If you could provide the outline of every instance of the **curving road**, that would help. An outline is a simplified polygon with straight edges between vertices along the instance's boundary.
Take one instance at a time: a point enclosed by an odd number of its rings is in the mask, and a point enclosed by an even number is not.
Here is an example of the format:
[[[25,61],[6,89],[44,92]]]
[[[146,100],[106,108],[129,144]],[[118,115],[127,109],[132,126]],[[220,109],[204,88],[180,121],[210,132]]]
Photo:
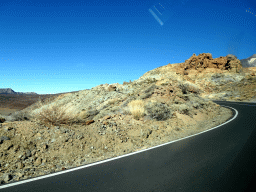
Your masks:
[[[0,192],[77,192],[81,191],[86,192],[102,191],[107,192],[165,192],[187,192],[218,192],[253,191],[252,187],[253,177],[255,177],[256,137],[256,103],[241,103],[221,101],[214,101],[216,104],[233,109],[233,117],[223,124],[206,131],[178,140],[167,143],[156,147],[95,163],[35,178],[13,183],[0,185]]]

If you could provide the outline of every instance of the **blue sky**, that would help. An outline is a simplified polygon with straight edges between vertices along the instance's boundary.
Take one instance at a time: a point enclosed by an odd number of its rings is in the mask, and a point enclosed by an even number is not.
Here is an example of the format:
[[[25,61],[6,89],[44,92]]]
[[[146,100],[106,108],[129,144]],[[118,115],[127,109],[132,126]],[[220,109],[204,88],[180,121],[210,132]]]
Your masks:
[[[211,53],[214,58],[225,56],[230,53],[236,55],[240,59],[245,59],[256,53],[256,2],[252,0],[177,0],[173,1],[167,0],[146,1],[116,0],[57,1],[17,0],[0,0],[0,67],[0,88],[10,88],[17,92],[35,92],[39,94],[50,94],[88,89],[101,84],[121,83],[135,80],[148,71],[164,65],[184,62],[191,57],[193,53],[197,55],[201,53]]]

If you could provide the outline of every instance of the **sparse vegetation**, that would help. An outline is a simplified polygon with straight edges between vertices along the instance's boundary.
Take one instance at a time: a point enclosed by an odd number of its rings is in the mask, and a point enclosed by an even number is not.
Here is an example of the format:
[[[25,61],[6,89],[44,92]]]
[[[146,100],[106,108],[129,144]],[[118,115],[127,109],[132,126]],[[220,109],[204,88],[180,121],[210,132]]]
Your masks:
[[[38,103],[41,109],[41,111],[40,112],[36,112],[32,113],[30,110],[30,117],[31,117],[35,120],[41,122],[39,123],[49,124],[53,125],[66,124],[70,123],[71,124],[77,121],[76,117],[74,115],[70,115],[75,113],[72,110],[68,114],[67,111],[67,107],[65,108],[61,108],[57,106],[54,104],[50,106],[49,103],[50,102],[45,102],[43,106],[41,99],[40,101],[39,99],[39,103]],[[22,115],[22,112],[21,113]]]
[[[39,99],[37,106],[38,110],[32,112],[32,110],[28,111],[21,111],[15,112],[12,116],[12,120],[14,121],[33,120],[37,121],[42,124],[49,125],[71,124],[79,122],[84,122],[82,121],[89,117],[94,117],[100,113],[100,111],[96,110],[92,110],[82,111],[79,115],[75,116],[73,111],[72,110],[67,113],[67,107],[60,107],[55,104],[51,105],[49,101],[45,101],[43,102]],[[129,100],[128,103],[128,107],[124,110],[124,113],[131,115],[137,120],[144,116],[144,102],[141,100]],[[117,102],[119,102],[119,99],[111,99],[108,103],[108,105],[112,105]],[[120,107],[116,107],[114,111],[116,110]],[[107,114],[103,114],[101,115],[105,115]]]
[[[29,120],[33,117],[27,112],[19,111],[17,112],[16,112],[13,114],[12,115],[13,120],[18,121]]]
[[[120,101],[118,98],[114,98],[116,99],[112,99],[107,102],[109,103],[107,104],[112,105]]]
[[[199,94],[201,90],[196,86],[192,84],[188,83],[181,83],[178,85],[181,90],[183,94],[188,94],[190,92],[194,93]]]
[[[8,152],[8,160],[16,160],[9,164],[9,168],[14,167],[19,159],[17,154],[24,154],[27,150],[31,150],[31,154],[37,154],[37,169],[46,171],[59,170],[63,168],[69,168],[98,161],[132,152],[178,139],[210,128],[227,120],[233,114],[227,109],[222,109],[208,103],[196,94],[190,93],[193,89],[193,84],[187,83],[181,84],[182,89],[175,89],[179,81],[172,83],[171,79],[161,85],[147,84],[147,82],[155,82],[154,78],[132,83],[124,87],[131,90],[121,93],[110,93],[104,89],[105,93],[100,94],[100,88],[92,91],[91,100],[81,94],[70,95],[65,99],[58,102],[40,101],[31,108],[17,112],[12,115],[15,119],[21,121],[33,119],[47,126],[47,131],[42,131],[42,127],[36,125],[32,122],[17,123],[20,129],[18,134],[12,138],[13,147]],[[214,122],[210,122],[209,119],[201,120],[203,114],[215,116]],[[85,122],[92,119],[96,121],[89,125],[80,125],[75,123],[82,121]],[[187,115],[192,118],[198,117],[200,123],[193,124],[190,118],[183,115]],[[61,126],[61,124],[70,124],[76,124],[71,127]],[[102,119],[101,118],[112,113],[116,115]],[[24,179],[27,175],[21,177],[17,173],[17,179]],[[57,125],[60,127],[50,127],[46,124]],[[134,119],[139,120],[146,115],[143,121],[134,121]],[[29,143],[36,144],[36,149],[31,145]],[[12,153],[13,148],[20,150]],[[58,131],[63,133],[60,138]],[[34,176],[40,175],[39,170]],[[167,94],[171,88],[172,94]],[[36,171],[32,171],[28,173],[31,175]],[[160,96],[166,98],[168,99],[159,99]],[[148,103],[145,100],[146,98],[150,98]],[[96,98],[97,95],[102,95],[102,97]],[[200,109],[194,112],[193,108]],[[71,107],[76,106],[76,111]],[[152,98],[149,97],[155,92]],[[57,165],[54,169],[52,165]],[[116,113],[118,111],[124,114]],[[249,81],[245,80],[248,85]],[[21,145],[20,149],[17,146]],[[32,155],[31,159],[35,157]]]
[[[158,81],[154,78],[147,78],[141,81],[142,82],[137,82],[138,85],[147,84],[151,84],[156,82]]]
[[[100,111],[93,109],[92,110],[84,111],[81,112],[77,118],[78,118],[78,121],[82,121],[87,118],[90,117],[92,118],[100,113],[98,112]]]
[[[129,108],[130,106],[130,111],[134,118],[138,120],[139,119],[144,116],[144,101],[142,100],[133,100],[135,101],[131,101],[128,105]]]
[[[146,112],[149,116],[150,118],[155,119],[159,121],[163,121],[168,119],[169,117],[170,119],[171,113],[169,107],[164,104],[156,102],[150,102],[144,107],[146,108]]]

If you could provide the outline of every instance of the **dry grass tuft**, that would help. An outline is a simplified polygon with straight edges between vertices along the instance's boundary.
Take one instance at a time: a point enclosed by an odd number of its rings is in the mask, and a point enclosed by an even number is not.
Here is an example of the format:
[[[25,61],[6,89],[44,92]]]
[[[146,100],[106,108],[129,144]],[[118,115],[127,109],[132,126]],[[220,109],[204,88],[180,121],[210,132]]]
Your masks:
[[[74,110],[69,111],[69,113],[67,113],[67,108],[69,107],[59,107],[55,105],[57,104],[53,104],[47,108],[45,108],[47,107],[40,102],[42,101],[39,101],[40,106],[41,110],[40,112],[34,112],[33,115],[35,119],[41,123],[54,125],[67,124],[71,124],[77,121],[77,119],[75,115],[71,115],[74,114]]]
[[[138,120],[139,119],[144,116],[145,108],[144,110],[144,105],[145,105],[143,100],[133,100],[135,101],[131,101],[128,105],[129,108],[130,106],[130,111],[134,118]]]

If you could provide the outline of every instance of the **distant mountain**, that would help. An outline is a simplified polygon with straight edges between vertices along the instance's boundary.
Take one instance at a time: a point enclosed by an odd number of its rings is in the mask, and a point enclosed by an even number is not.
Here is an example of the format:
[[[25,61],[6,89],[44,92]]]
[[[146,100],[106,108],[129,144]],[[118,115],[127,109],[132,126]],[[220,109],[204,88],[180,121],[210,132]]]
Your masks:
[[[15,93],[12,89],[8,88],[4,88],[6,89],[0,89],[0,94],[15,94]]]
[[[36,95],[38,94],[34,92],[16,92],[14,91],[10,88],[0,88],[0,94],[13,94],[20,95],[30,94],[33,95],[31,94]]]
[[[19,95],[23,95],[27,94],[28,96],[28,94],[33,95],[55,95],[59,94],[74,93],[78,92],[80,91],[66,92],[59,93],[53,94],[38,94],[34,92],[16,92],[14,91],[10,88],[0,88],[0,94],[12,94]],[[91,90],[89,89],[84,89],[87,90]]]
[[[240,61],[243,67],[245,68],[252,67],[256,67],[256,54],[253,54],[253,55],[249,57],[246,59],[241,59]]]
[[[21,95],[24,94],[37,95],[39,95],[37,93],[33,92],[16,92],[16,93]]]

